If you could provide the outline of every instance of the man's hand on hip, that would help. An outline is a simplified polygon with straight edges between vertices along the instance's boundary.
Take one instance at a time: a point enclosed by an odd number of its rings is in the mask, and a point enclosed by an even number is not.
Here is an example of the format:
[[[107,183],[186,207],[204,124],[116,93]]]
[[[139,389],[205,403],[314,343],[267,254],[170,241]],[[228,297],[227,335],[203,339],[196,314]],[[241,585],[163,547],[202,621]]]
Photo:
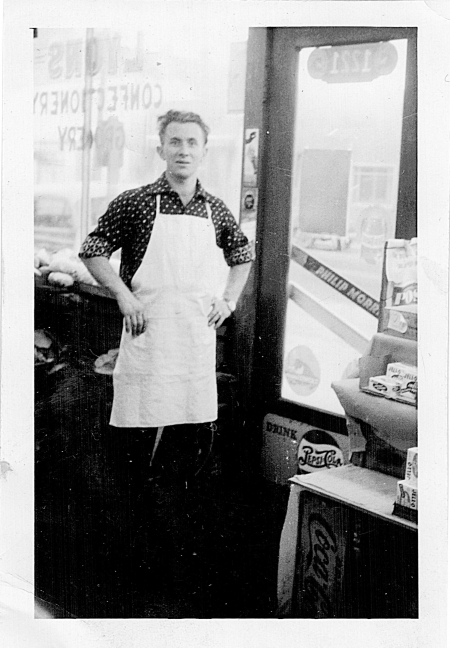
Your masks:
[[[139,336],[146,330],[147,324],[147,320],[145,314],[145,305],[129,291],[124,291],[117,295],[117,300],[119,308],[124,317],[126,333],[132,333],[133,337]]]
[[[81,259],[99,284],[109,290],[117,300],[119,308],[125,320],[126,331],[132,333],[134,337],[141,334],[145,331],[147,324],[143,303],[137,299],[113,269],[107,257],[93,257],[91,258]]]

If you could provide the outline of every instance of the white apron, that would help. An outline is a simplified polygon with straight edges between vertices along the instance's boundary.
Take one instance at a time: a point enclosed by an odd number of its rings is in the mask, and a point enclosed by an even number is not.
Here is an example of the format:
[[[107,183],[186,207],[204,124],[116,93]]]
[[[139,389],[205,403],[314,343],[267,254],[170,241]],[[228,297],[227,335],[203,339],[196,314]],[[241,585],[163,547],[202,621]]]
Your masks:
[[[114,387],[114,398],[110,424],[117,427],[160,427],[172,425],[210,422],[217,419],[216,352],[216,333],[213,326],[208,326],[208,318],[216,288],[217,276],[214,251],[216,247],[215,232],[209,205],[207,204],[208,219],[182,214],[160,214],[160,195],[156,197],[156,215],[149,244],[141,264],[131,282],[132,292],[145,304],[148,321],[146,331],[135,338],[123,328],[119,354],[113,375]]]

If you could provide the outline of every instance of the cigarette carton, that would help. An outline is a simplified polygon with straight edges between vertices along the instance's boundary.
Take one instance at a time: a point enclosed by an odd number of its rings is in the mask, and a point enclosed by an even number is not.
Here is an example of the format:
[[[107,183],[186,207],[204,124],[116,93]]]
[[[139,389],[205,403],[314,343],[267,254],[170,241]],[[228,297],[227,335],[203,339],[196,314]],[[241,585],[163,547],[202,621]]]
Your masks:
[[[416,447],[408,449],[407,454],[406,466],[405,475],[405,481],[413,486],[417,486],[418,480],[418,449],[419,448]]]
[[[398,386],[396,390],[392,394],[391,398],[400,402],[405,403],[412,405],[417,405],[417,382],[411,382],[404,386]]]
[[[386,374],[388,378],[393,379],[400,380],[404,384],[411,382],[417,382],[418,375],[418,371],[416,366],[409,365],[399,362],[389,363],[387,366]]]
[[[376,393],[383,396],[387,398],[395,398],[395,393],[400,387],[400,381],[393,379],[388,378],[388,377],[384,375],[382,376],[377,376],[369,378],[369,384],[367,388],[370,392]]]
[[[405,480],[397,481],[397,490],[396,503],[406,508],[418,510],[418,491],[417,486],[414,486],[409,482]]]
[[[394,363],[389,363],[387,367],[386,374],[389,379],[399,381],[399,387],[395,391],[392,396],[395,400],[413,405],[416,405],[417,401],[417,391],[418,387],[417,378],[417,367],[398,362]]]

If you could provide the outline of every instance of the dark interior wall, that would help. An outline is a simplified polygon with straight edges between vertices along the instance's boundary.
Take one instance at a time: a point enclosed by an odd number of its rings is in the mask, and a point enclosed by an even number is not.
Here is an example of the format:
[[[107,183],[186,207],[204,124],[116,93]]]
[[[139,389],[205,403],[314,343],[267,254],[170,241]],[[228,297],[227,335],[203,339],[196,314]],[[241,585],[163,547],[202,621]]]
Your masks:
[[[253,264],[250,275],[238,305],[231,330],[232,354],[234,361],[234,370],[237,380],[237,392],[240,405],[239,432],[241,436],[240,459],[250,474],[259,469],[259,445],[261,441],[261,435],[255,423],[254,401],[252,391],[254,382],[252,378],[258,280],[258,264],[257,259]],[[266,130],[264,105],[266,100],[267,78],[267,64],[270,53],[269,30],[265,28],[254,28],[249,31],[247,58],[245,114],[243,137],[246,129],[259,129],[259,169],[257,190],[261,196],[261,172],[264,166],[264,157]],[[258,234],[261,205],[259,200],[257,216],[256,253],[258,259],[260,243]]]

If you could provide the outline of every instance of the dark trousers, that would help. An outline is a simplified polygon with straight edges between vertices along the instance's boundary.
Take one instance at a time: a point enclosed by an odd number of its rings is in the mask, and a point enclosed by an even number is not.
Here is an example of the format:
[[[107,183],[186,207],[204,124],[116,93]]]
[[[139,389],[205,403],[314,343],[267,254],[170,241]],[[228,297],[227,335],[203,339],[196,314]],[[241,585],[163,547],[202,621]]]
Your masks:
[[[134,428],[111,428],[111,434],[109,442],[109,449],[110,459],[115,476],[122,488],[130,490],[130,495],[142,495],[149,484],[156,479],[163,483],[168,481],[180,483],[192,482],[204,467],[212,447],[215,429],[215,423],[209,423],[198,425],[189,425],[169,426],[165,428],[152,460],[152,456],[157,434],[157,428],[138,429]]]
[[[196,479],[203,469],[211,449],[215,426],[211,424],[174,426],[165,428],[150,467],[157,432],[157,428],[143,429],[125,429],[111,428],[108,455],[108,462],[113,494],[112,511],[116,524],[116,533],[114,541],[119,585],[122,589],[124,616],[140,616],[139,610],[143,600],[153,597],[157,600],[167,595],[174,597],[184,597],[196,587],[198,546],[202,542],[201,531],[196,525],[196,507],[198,503],[195,493]]]

